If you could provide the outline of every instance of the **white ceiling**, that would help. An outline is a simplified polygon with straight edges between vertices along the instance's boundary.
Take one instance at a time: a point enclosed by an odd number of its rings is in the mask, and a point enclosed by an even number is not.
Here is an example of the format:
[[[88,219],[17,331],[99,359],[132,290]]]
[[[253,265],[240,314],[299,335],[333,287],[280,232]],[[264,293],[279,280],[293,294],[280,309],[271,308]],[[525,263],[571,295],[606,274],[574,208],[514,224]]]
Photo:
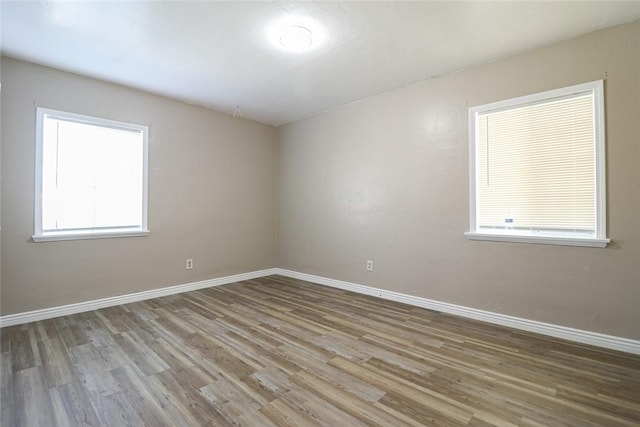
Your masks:
[[[51,0],[18,2],[1,0],[1,49],[5,55],[149,91],[232,114],[237,105],[244,117],[272,125],[280,125],[401,86],[525,51],[607,27],[640,19],[640,2],[548,2],[248,2],[101,1],[75,2]],[[278,48],[268,37],[270,25],[288,16],[305,16],[325,28],[326,41],[307,53],[289,53]]]

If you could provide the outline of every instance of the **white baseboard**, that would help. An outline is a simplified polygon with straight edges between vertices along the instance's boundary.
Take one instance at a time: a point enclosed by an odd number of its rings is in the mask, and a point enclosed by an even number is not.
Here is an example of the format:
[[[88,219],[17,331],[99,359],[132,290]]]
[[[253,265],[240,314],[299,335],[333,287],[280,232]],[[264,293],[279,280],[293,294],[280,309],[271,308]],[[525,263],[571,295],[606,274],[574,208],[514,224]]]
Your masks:
[[[640,355],[640,341],[546,323],[501,314],[409,295],[314,275],[284,269],[276,268],[277,274],[314,283],[399,302],[432,310],[500,325],[512,328],[605,348]]]
[[[468,318],[581,343],[640,355],[640,341],[525,319],[448,303],[333,279],[279,268],[267,269],[146,291],[72,304],[10,315],[0,316],[0,327],[16,325],[99,309],[134,302],[253,279],[277,274],[314,283],[390,300]]]
[[[8,315],[0,316],[0,327],[4,327],[32,322],[114,306],[134,302],[191,291],[243,281],[276,274],[278,273],[276,268],[267,269],[195,282],[128,294],[55,307]]]

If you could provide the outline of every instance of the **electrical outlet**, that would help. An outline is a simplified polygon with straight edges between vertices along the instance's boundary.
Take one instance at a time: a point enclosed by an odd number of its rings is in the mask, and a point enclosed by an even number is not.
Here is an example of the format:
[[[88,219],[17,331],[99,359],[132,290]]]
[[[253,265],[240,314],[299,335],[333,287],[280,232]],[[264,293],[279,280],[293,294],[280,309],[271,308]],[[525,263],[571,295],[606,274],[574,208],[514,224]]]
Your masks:
[[[373,271],[373,261],[371,260],[367,260],[366,265],[366,270],[370,272]]]
[[[193,259],[186,259],[185,266],[187,270],[193,269]]]

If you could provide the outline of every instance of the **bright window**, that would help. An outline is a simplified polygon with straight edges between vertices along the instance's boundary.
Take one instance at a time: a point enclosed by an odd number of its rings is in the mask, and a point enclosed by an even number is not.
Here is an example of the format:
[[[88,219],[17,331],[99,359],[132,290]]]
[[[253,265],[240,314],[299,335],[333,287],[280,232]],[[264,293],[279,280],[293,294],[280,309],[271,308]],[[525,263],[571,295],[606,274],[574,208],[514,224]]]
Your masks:
[[[606,238],[603,85],[601,80],[560,89],[470,108],[470,231],[466,234],[471,239],[604,247],[609,242]]]
[[[112,237],[148,235],[147,222],[147,161],[148,127],[47,109],[37,108],[35,223],[34,241],[65,240]]]

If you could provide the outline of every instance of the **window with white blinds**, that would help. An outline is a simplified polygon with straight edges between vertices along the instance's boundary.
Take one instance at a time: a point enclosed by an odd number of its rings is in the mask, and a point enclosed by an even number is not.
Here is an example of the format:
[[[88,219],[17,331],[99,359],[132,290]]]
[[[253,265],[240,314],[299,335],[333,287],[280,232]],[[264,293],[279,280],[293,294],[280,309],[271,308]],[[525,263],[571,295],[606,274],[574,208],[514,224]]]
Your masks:
[[[589,83],[481,106],[470,109],[471,149],[471,222],[468,236],[475,239],[594,246],[604,247],[608,241],[605,234],[604,167],[604,130],[602,94],[602,81]]]

